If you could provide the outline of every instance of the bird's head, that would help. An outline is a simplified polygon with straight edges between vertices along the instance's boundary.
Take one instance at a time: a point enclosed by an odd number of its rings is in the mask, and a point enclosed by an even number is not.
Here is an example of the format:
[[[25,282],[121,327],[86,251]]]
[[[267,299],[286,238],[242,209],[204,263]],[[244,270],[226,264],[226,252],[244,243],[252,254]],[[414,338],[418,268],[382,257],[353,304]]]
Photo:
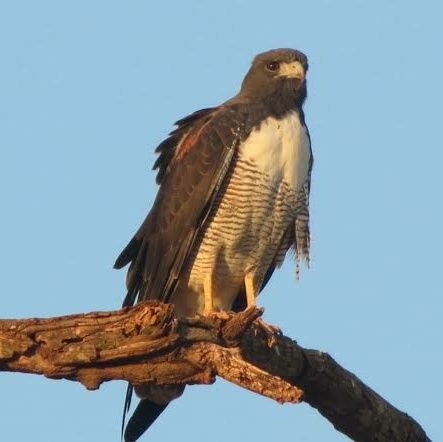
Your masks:
[[[275,49],[257,55],[254,59],[251,66],[242,83],[240,94],[251,99],[273,99],[294,100],[297,105],[301,106],[306,98],[306,75],[308,68],[308,61],[306,55],[297,50],[291,49]]]

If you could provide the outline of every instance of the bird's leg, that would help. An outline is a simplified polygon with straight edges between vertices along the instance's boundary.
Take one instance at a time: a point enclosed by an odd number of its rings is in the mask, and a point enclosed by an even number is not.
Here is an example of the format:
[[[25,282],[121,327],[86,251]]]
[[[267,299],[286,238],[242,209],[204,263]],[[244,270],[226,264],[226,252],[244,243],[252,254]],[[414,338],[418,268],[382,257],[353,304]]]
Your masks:
[[[203,283],[204,295],[204,304],[203,315],[215,319],[222,319],[226,320],[230,318],[227,312],[221,311],[216,311],[214,308],[214,300],[215,296],[214,285],[213,273],[212,272],[205,275]]]
[[[213,284],[212,273],[207,273],[209,274],[205,275],[204,282],[204,315],[208,315],[213,312]]]
[[[254,278],[252,274],[249,273],[245,275],[244,280],[246,294],[247,308],[256,307],[256,298],[257,290],[255,289]],[[268,345],[271,347],[275,345],[276,341],[275,334],[281,334],[281,329],[277,326],[271,325],[266,323],[260,318],[257,320],[267,335],[268,339]]]
[[[246,295],[247,308],[254,307],[256,306],[256,292],[254,286],[254,279],[252,274],[246,274],[244,280]]]

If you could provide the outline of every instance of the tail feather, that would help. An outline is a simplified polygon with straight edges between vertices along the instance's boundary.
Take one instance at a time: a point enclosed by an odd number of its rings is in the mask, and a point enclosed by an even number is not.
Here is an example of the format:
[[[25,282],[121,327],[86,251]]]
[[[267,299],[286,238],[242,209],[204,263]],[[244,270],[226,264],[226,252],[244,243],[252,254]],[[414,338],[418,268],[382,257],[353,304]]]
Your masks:
[[[125,427],[126,417],[130,408],[133,392],[133,385],[129,383],[126,392],[124,406],[122,419],[121,428],[121,438],[123,441],[123,436]]]
[[[129,421],[124,432],[124,442],[135,442],[152,424],[163,411],[167,407],[168,403],[164,404],[158,404],[147,399],[145,399],[140,401]],[[126,403],[125,401],[125,410],[127,413]]]
[[[123,307],[133,305],[140,296],[140,292],[144,290],[146,286],[144,279],[144,270],[147,257],[148,245],[146,230],[147,219],[142,226],[120,254],[114,264],[114,269],[121,269],[130,263],[126,279],[127,293],[123,302]],[[133,385],[129,384],[126,393],[122,420],[121,431],[122,439],[126,442],[134,442],[146,431],[168,405],[168,401],[164,404],[158,404],[148,399],[141,400],[135,410],[128,422],[125,429],[126,420],[130,407],[134,389]]]

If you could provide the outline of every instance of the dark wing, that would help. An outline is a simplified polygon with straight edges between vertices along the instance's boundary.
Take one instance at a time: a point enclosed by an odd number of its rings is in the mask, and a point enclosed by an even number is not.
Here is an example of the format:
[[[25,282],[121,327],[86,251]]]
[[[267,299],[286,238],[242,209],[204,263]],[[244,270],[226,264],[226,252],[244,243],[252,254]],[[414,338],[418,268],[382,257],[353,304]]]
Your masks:
[[[153,167],[159,169],[157,180],[160,186],[156,199],[150,212],[140,228],[127,246],[116,260],[115,268],[120,268],[130,263],[127,278],[128,293],[122,305],[131,305],[138,299],[157,299],[167,302],[174,290],[182,269],[193,248],[197,237],[211,209],[221,185],[232,162],[238,143],[245,135],[243,115],[230,106],[221,107],[201,110],[177,122],[178,127],[156,150],[161,154]]]

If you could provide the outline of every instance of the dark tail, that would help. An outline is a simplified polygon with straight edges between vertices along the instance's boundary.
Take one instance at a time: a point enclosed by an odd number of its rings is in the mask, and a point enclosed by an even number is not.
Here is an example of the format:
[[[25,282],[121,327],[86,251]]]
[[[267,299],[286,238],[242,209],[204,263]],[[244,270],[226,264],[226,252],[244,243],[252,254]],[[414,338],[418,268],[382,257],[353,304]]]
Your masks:
[[[163,411],[167,407],[168,403],[164,404],[158,404],[147,399],[145,399],[140,401],[137,407],[129,420],[125,430],[124,431],[124,442],[135,442],[151,425]],[[127,412],[126,406],[124,411]]]
[[[140,291],[142,275],[141,275],[143,266],[141,264],[145,259],[148,246],[147,242],[143,237],[139,238],[135,235],[121,253],[114,264],[114,268],[119,269],[130,263],[126,280],[127,294],[123,302],[123,307],[133,305],[136,301]],[[130,408],[133,391],[133,387],[130,383],[127,389],[124,406],[121,431],[122,439],[126,442],[134,442],[146,431],[168,405],[168,403],[160,405],[148,399],[141,400],[135,410],[128,422],[125,429],[126,417]]]

